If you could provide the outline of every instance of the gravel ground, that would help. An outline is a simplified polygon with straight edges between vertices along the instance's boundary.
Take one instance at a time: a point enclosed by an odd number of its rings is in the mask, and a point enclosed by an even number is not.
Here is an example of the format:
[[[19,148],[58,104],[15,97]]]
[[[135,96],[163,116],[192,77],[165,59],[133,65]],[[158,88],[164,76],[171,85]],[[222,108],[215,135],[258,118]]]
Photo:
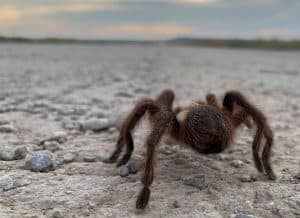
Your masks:
[[[109,46],[0,44],[0,217],[182,217],[300,217],[300,110],[300,53],[251,50],[241,50],[156,46]],[[222,154],[210,155],[200,155],[185,147],[162,142],[156,156],[155,178],[148,207],[144,212],[136,211],[135,206],[136,197],[141,187],[141,168],[135,175],[131,167],[120,169],[101,162],[102,158],[108,156],[113,149],[118,132],[115,126],[120,117],[129,110],[137,99],[147,96],[156,96],[163,88],[173,88],[176,93],[175,105],[183,105],[197,99],[203,99],[206,93],[213,92],[221,99],[226,90],[238,89],[265,112],[275,133],[275,143],[272,160],[278,179],[274,182],[267,181],[258,174],[252,161],[251,144],[253,130],[243,127],[239,130],[234,144]],[[147,122],[142,122],[135,133],[134,164],[143,161],[145,149],[143,143],[148,131]]]

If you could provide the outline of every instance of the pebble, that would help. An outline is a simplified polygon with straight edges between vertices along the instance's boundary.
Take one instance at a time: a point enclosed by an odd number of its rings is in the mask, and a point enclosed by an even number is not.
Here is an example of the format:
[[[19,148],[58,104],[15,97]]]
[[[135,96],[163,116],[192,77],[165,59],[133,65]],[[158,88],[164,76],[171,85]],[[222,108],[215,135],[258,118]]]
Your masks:
[[[136,173],[143,167],[144,163],[142,160],[136,159],[130,159],[126,165],[130,174],[134,174]]]
[[[63,143],[67,141],[67,134],[65,132],[61,131],[57,131],[53,133],[53,135],[40,141],[39,145],[42,145],[46,143],[44,142],[51,141],[56,141],[61,144],[62,143]]]
[[[3,146],[1,146],[0,149],[0,160],[9,161],[13,160],[14,158],[14,152],[13,150]]]
[[[20,160],[26,157],[26,156],[28,152],[27,147],[25,146],[20,146],[22,147],[18,147],[14,152],[14,160]]]
[[[108,133],[112,134],[116,132],[117,132],[117,128],[115,127],[111,127],[108,129]]]
[[[127,166],[125,165],[122,166],[118,168],[118,173],[121,177],[125,177],[129,175],[129,171]]]
[[[57,166],[55,162],[54,158],[51,152],[47,151],[39,151],[35,153],[34,154],[30,159],[26,161],[25,166],[25,168],[35,172],[47,172],[53,170],[55,170]]]
[[[294,176],[295,178],[300,180],[300,172]]]
[[[175,208],[180,208],[180,205],[178,201],[176,200],[174,200],[173,204],[172,202],[172,207]]]
[[[55,140],[59,142],[59,143],[63,143],[67,141],[67,136],[66,132],[62,131],[57,131],[55,132],[54,132],[52,137],[50,138],[53,140]]]
[[[0,126],[0,132],[6,132],[7,133],[16,132],[16,128],[8,124],[6,125],[4,125]]]
[[[179,157],[174,160],[174,161],[176,165],[185,165],[187,162],[187,160],[182,157]]]
[[[92,118],[90,119],[85,121],[80,124],[80,128],[85,131],[89,130],[96,131],[100,131],[109,128],[110,126],[109,120],[106,118]]]
[[[243,167],[244,163],[243,161],[239,160],[232,160],[231,163],[231,165],[237,168],[239,168]]]
[[[63,218],[62,214],[61,213],[61,212],[56,210],[56,211],[53,212],[52,217],[55,218]]]
[[[227,160],[229,160],[229,158],[227,154],[224,154],[222,153],[217,155],[218,159],[222,161]]]
[[[74,161],[75,157],[76,156],[72,153],[66,153],[65,155],[64,153],[63,159],[64,163],[69,163]]]
[[[210,164],[210,167],[215,170],[221,171],[222,169],[222,167],[220,163],[214,162]]]
[[[131,98],[134,96],[132,94],[127,92],[121,91],[119,92],[118,92],[114,95],[117,97],[122,97]]]
[[[251,181],[258,181],[260,179],[258,175],[256,174],[250,174],[250,177]]]
[[[62,158],[58,157],[53,160],[54,162],[53,161],[54,165],[55,166],[57,166],[55,167],[60,166],[64,164],[64,159]]]
[[[12,189],[14,185],[13,181],[9,176],[3,175],[5,176],[0,176],[0,189],[3,189],[1,190],[6,191]]]
[[[43,145],[43,149],[48,150],[52,152],[54,152],[58,150],[60,150],[59,143],[56,141],[46,141]]]
[[[205,188],[205,174],[194,174],[189,176],[183,180],[184,185],[186,185],[198,188],[201,190],[201,189]]]
[[[83,160],[86,162],[96,162],[97,161],[97,157],[94,155],[87,155],[83,157]]]
[[[251,182],[252,181],[250,175],[244,175],[239,178],[241,182]]]
[[[70,117],[66,116],[67,117],[63,117],[62,122],[62,126],[66,129],[67,129],[71,130],[76,128],[76,124]]]
[[[169,147],[171,146],[165,146],[161,148],[160,152],[165,155],[170,155],[174,153],[174,151]]]

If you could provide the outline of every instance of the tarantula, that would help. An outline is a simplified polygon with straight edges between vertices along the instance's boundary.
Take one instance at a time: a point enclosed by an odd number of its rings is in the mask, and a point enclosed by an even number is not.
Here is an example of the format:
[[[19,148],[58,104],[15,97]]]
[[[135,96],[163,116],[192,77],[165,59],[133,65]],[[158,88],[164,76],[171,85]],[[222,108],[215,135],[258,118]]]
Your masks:
[[[134,148],[134,144],[131,132],[142,117],[147,112],[152,129],[146,141],[147,152],[146,159],[146,163],[142,179],[143,187],[137,199],[136,204],[136,209],[143,209],[147,206],[150,195],[150,191],[149,186],[152,184],[154,175],[154,153],[163,135],[167,135],[178,142],[180,144],[187,145],[198,152],[204,154],[217,153],[221,152],[231,144],[236,128],[243,123],[248,123],[250,118],[256,124],[257,128],[252,145],[252,151],[255,165],[258,171],[266,174],[270,180],[275,180],[276,177],[270,164],[270,155],[273,142],[273,133],[263,113],[249,102],[239,91],[230,91],[226,93],[223,102],[223,106],[219,106],[215,94],[208,94],[205,101],[197,101],[190,106],[173,108],[174,94],[173,90],[165,90],[154,100],[149,98],[141,99],[124,121],[120,129],[120,133],[116,144],[116,148],[109,158],[104,161],[108,163],[113,163],[117,161],[122,151],[124,146],[126,146],[126,150],[122,158],[118,161],[117,166],[125,165],[131,157]],[[263,136],[265,140],[264,146],[261,148]],[[262,155],[258,154],[262,149]]]

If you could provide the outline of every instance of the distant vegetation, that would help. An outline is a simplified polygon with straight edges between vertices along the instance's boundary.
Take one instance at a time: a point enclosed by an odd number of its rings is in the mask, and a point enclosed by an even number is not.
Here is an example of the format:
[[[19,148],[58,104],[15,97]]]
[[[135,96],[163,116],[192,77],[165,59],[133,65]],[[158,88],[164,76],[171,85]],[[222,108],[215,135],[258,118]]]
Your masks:
[[[287,50],[300,50],[300,40],[285,41],[281,40],[264,40],[260,39],[252,40],[230,39],[201,39],[183,38],[179,38],[177,39],[171,40],[169,41],[170,43],[186,45],[197,46],[223,47],[236,48],[253,48],[266,49]]]
[[[150,45],[161,44],[172,45],[195,46],[220,47],[237,48],[247,48],[264,49],[287,50],[300,50],[300,40],[291,40],[289,41],[273,39],[275,40],[269,40],[257,39],[253,40],[237,39],[209,39],[187,38],[179,38],[168,40],[147,41],[113,40],[90,40],[68,39],[51,38],[35,39],[19,37],[6,37],[0,36],[0,43],[12,42],[13,43],[63,43],[96,44],[107,44],[130,45]]]

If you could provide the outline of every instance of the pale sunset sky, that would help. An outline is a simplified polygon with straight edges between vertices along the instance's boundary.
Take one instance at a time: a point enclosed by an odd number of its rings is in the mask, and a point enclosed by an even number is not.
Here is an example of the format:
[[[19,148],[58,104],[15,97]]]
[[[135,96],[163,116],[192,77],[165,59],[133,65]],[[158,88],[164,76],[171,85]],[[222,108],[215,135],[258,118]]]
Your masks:
[[[145,40],[168,39],[178,37],[223,38],[244,38],[248,39],[259,38],[300,39],[300,0],[0,0],[0,35],[7,36],[18,36],[34,38],[52,37],[63,38],[94,39],[135,39]]]

